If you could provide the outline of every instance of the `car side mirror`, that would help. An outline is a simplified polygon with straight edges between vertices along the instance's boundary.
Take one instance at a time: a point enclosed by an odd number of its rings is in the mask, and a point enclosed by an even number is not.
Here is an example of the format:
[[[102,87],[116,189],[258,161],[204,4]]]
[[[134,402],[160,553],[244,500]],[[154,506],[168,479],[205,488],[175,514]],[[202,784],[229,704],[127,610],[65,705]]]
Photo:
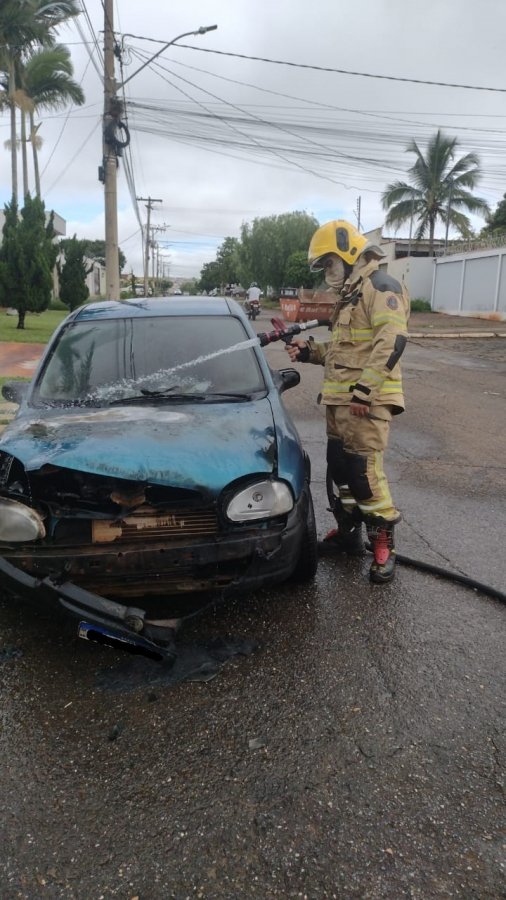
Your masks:
[[[286,390],[295,387],[300,383],[301,377],[299,372],[292,368],[284,368],[275,371],[273,374],[274,382],[279,392],[282,393]]]
[[[5,400],[12,403],[21,404],[28,391],[29,385],[27,382],[15,381],[5,382],[2,387],[1,392]]]

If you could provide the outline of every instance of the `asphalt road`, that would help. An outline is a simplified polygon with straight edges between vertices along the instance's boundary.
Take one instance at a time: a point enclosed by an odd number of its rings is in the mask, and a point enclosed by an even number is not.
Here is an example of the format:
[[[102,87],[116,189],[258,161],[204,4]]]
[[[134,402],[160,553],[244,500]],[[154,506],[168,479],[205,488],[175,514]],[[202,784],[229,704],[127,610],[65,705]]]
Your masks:
[[[230,660],[213,681],[170,685],[157,665],[135,663],[112,651],[76,640],[71,625],[5,600],[0,606],[1,747],[0,894],[2,898],[216,898],[496,898],[505,897],[505,607],[495,600],[415,570],[400,567],[394,584],[374,587],[367,580],[368,561],[324,557],[313,586],[297,590],[285,587],[236,600],[192,622],[183,636],[186,643],[230,635],[257,641],[256,652]],[[394,496],[405,517],[397,531],[399,551],[451,568],[505,590],[506,478],[505,427],[506,341],[410,342],[404,364],[408,410],[393,426],[387,467]],[[324,419],[314,401],[322,370],[301,365],[302,384],[284,395],[313,461],[314,495],[321,535],[332,525],[324,494]],[[280,344],[266,349],[273,367],[290,364]],[[264,314],[257,330],[269,326]]]

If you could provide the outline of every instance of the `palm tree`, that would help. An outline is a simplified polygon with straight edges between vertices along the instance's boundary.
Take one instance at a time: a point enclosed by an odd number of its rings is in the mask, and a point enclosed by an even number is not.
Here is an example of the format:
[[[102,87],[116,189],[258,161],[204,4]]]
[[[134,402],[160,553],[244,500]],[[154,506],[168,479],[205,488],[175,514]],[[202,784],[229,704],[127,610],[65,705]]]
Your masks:
[[[35,111],[39,109],[61,109],[72,103],[82,105],[85,99],[82,87],[72,78],[73,70],[69,49],[62,45],[55,45],[54,47],[41,49],[32,54],[24,64],[21,74],[23,100],[19,104],[21,108],[21,121],[25,134],[23,148],[26,157],[27,142],[32,143],[36,196],[41,197],[38,159],[38,150],[41,140],[37,133],[40,125],[35,126]],[[27,138],[25,122],[26,113],[29,117],[29,135]]]
[[[16,92],[19,86],[18,77],[19,64],[26,52],[37,46],[51,46],[54,42],[53,32],[67,19],[80,13],[76,0],[2,0],[0,7],[0,69],[7,83],[7,90],[2,92],[2,105],[7,104],[10,110],[12,195],[13,201],[17,203],[18,193],[16,111]]]
[[[7,0],[0,6],[0,69],[4,75],[3,105],[8,105],[10,110],[11,140],[11,160],[12,194],[13,201],[17,203],[17,164],[16,141],[16,107],[15,103],[16,79],[16,63],[25,48],[43,41],[46,30],[36,18],[31,4],[22,3],[17,0]]]
[[[476,185],[481,175],[479,157],[473,153],[468,153],[455,161],[458,139],[447,137],[439,130],[429,141],[425,155],[414,140],[406,147],[407,152],[415,153],[416,160],[408,171],[412,182],[399,181],[389,184],[382,196],[382,205],[388,212],[384,224],[397,228],[407,223],[416,223],[415,239],[420,240],[429,235],[429,255],[433,255],[434,234],[437,221],[441,220],[447,228],[451,225],[463,236],[469,236],[471,227],[469,218],[463,211],[485,215],[489,210],[488,205],[484,199],[475,196],[470,192]]]

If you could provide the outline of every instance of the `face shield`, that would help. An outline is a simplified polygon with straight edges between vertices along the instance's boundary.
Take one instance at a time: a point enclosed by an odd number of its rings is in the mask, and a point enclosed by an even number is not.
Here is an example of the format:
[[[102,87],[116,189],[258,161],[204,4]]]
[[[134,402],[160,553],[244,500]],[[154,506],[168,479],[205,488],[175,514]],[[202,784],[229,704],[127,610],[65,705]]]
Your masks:
[[[325,254],[313,260],[310,264],[310,271],[313,272],[324,271],[328,262],[332,259],[332,254]]]

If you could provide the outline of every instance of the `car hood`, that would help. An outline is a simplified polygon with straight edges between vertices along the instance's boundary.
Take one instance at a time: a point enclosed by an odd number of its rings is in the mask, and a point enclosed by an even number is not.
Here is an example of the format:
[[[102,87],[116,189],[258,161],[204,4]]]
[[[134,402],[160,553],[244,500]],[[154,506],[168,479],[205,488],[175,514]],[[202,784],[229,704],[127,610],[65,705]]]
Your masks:
[[[6,430],[0,442],[0,449],[20,460],[28,472],[49,464],[74,470],[124,479],[162,485],[204,489],[216,494],[235,479],[254,473],[274,473],[277,462],[276,438],[270,401],[266,398],[250,402],[196,405],[117,406],[105,409],[51,410],[36,411],[25,409]]]

